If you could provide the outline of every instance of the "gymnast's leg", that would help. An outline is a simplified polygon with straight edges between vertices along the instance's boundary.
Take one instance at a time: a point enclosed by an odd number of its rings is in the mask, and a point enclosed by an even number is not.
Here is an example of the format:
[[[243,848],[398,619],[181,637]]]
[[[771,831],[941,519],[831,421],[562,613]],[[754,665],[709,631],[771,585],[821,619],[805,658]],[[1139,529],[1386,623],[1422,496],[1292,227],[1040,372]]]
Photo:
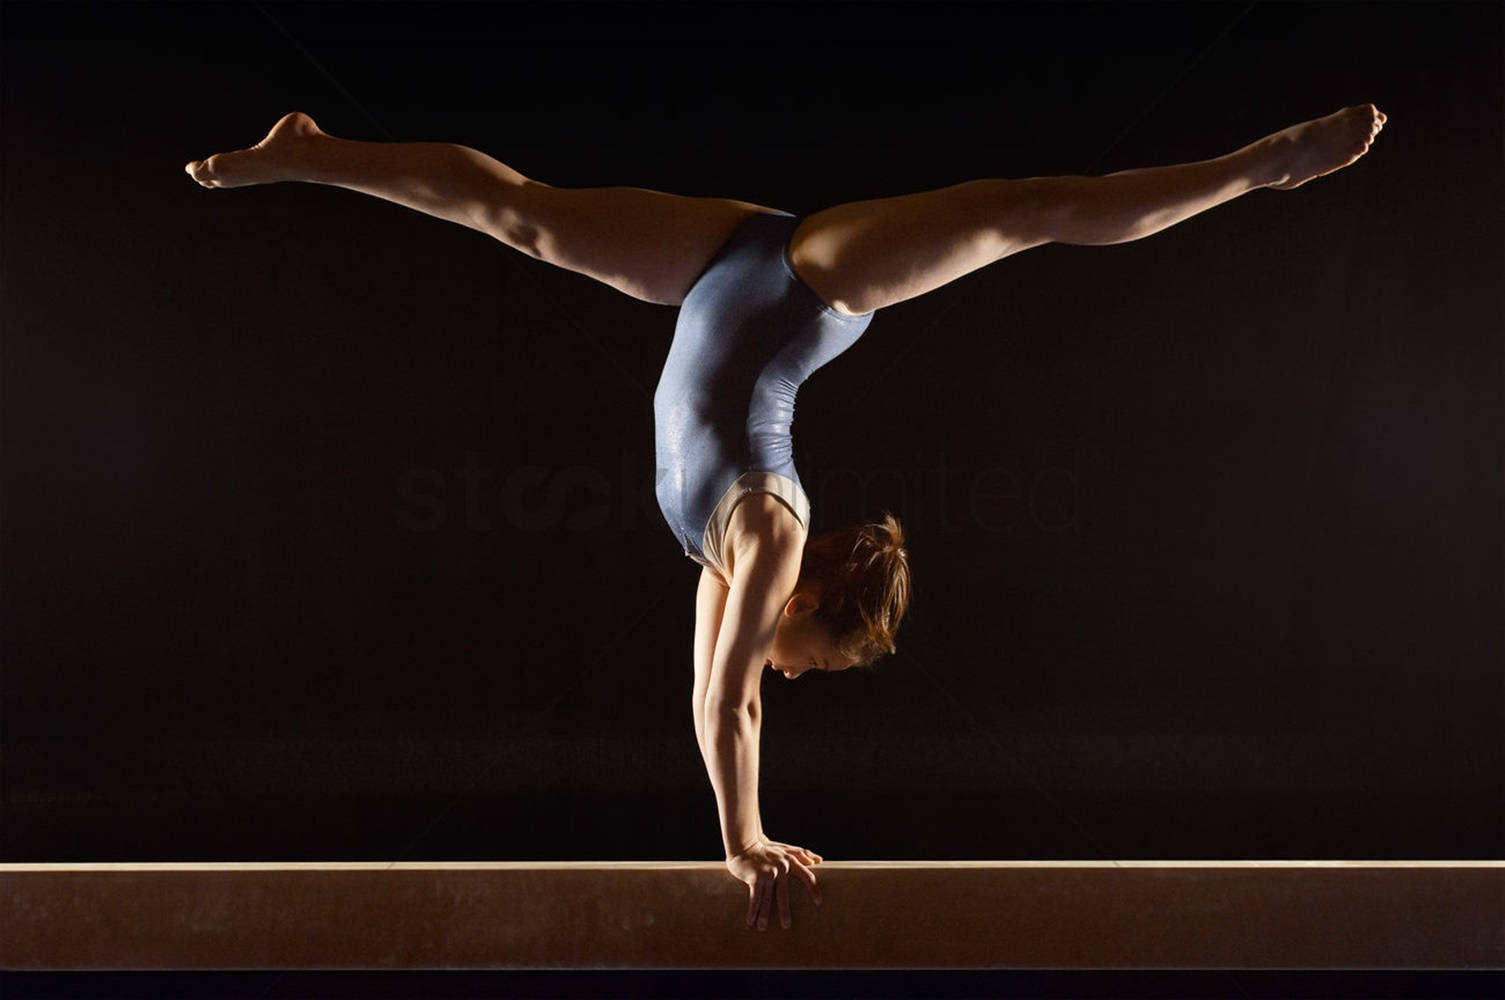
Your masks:
[[[531,179],[479,151],[456,144],[433,142],[362,142],[333,137],[321,131],[310,116],[295,111],[283,117],[262,141],[247,149],[219,154],[185,165],[185,171],[204,187],[224,188],[282,181],[301,181],[332,185],[372,195],[483,232],[529,255],[601,281],[633,297],[654,303],[678,305],[715,253],[745,217],[767,208],[730,199],[687,197],[633,187],[555,188]]]
[[[1142,238],[1260,187],[1289,189],[1348,165],[1364,154],[1387,118],[1372,105],[1361,105],[1275,133],[1223,157],[1195,163],[1120,172],[1102,177],[1079,176],[977,180],[922,193],[838,205],[804,218],[791,238],[790,259],[799,275],[829,304],[840,311],[859,314],[913,298],[1011,254],[1043,244],[1108,245]]]

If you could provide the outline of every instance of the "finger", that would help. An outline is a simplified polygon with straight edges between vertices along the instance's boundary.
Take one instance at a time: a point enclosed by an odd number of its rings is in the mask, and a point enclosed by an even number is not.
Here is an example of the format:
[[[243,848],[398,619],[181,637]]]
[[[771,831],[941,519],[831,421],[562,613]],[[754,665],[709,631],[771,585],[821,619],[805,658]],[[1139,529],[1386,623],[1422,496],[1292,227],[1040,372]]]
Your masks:
[[[820,863],[823,859],[821,856],[810,850],[805,848],[792,845],[782,844],[776,844],[775,846],[784,847],[801,855],[805,858],[810,859],[805,861],[806,864],[815,863]]]
[[[776,880],[775,876],[771,871],[759,878],[759,902],[757,924],[757,928],[760,932],[766,929],[773,902],[774,887]]]
[[[776,886],[777,905],[780,924],[783,929],[791,929],[791,919],[789,897],[789,879],[785,877],[778,880]]]
[[[748,907],[746,917],[746,925],[750,930],[754,925],[756,916],[758,901],[758,895],[755,881],[748,883],[749,896]]]
[[[796,854],[804,864],[809,864],[814,863],[815,856],[813,852],[807,849],[800,847],[791,847],[790,850]]]
[[[815,875],[807,868],[801,868],[799,873],[805,882],[815,904],[818,906],[822,903],[822,898]]]

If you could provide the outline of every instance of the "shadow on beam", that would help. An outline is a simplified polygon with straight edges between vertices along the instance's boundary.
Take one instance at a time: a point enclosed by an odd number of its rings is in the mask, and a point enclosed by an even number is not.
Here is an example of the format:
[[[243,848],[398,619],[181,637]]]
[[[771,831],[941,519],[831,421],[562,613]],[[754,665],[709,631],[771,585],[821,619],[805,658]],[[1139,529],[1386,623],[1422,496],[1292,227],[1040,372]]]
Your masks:
[[[825,903],[817,909],[800,889],[792,901],[794,929],[746,930],[746,889],[713,862],[61,864],[0,864],[0,967],[12,970],[659,969],[1484,969],[1505,967],[1505,862],[828,862],[816,868]]]

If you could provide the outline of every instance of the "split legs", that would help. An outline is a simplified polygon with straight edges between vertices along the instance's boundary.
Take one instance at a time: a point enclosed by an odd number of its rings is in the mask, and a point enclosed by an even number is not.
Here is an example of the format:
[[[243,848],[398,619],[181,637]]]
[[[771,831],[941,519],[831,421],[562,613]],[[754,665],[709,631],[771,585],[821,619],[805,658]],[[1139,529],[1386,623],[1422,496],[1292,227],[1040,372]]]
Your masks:
[[[1289,189],[1353,163],[1366,152],[1387,117],[1367,103],[1288,128],[1226,155],[1200,162],[1125,171],[1101,177],[1076,176],[975,180],[925,192],[837,205],[803,218],[790,241],[790,259],[800,277],[837,311],[860,315],[925,293],[1014,253],[1047,243],[1105,245],[1140,239],[1261,187]],[[677,306],[718,249],[746,217],[769,208],[731,199],[688,197],[632,187],[556,188],[529,178],[481,152],[452,143],[364,143],[327,136],[305,114],[286,115],[257,146],[187,164],[189,175],[208,188],[291,180],[328,184],[366,193],[487,233],[521,252],[598,280],[640,300]]]

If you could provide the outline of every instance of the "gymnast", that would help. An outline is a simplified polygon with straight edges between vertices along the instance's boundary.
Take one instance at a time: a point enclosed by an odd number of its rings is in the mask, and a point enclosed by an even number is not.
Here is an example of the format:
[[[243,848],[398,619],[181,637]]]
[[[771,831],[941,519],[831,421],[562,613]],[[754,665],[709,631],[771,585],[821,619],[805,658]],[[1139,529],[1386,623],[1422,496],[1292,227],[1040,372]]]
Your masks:
[[[792,461],[791,425],[797,389],[810,374],[857,342],[877,310],[924,294],[1009,255],[1045,244],[1108,245],[1140,239],[1258,188],[1289,190],[1355,162],[1368,150],[1387,117],[1367,103],[1289,127],[1216,159],[1105,175],[973,180],[930,191],[836,205],[803,217],[743,201],[681,196],[635,187],[555,188],[471,148],[442,142],[363,142],[329,136],[300,111],[285,115],[257,145],[185,164],[186,173],[207,189],[299,180],[359,191],[480,231],[525,254],[595,279],[637,299],[678,307],[676,328],[654,399],[658,505],[685,553],[701,567],[696,598],[692,708],[696,736],[717,801],[728,872],[749,887],[746,926],[764,930],[773,914],[789,928],[791,881],[800,880],[817,904],[820,854],[766,837],[757,802],[762,672],[771,668],[787,677],[866,666],[895,651],[894,636],[910,602],[910,575],[903,531],[894,516],[809,537],[810,505]]]

